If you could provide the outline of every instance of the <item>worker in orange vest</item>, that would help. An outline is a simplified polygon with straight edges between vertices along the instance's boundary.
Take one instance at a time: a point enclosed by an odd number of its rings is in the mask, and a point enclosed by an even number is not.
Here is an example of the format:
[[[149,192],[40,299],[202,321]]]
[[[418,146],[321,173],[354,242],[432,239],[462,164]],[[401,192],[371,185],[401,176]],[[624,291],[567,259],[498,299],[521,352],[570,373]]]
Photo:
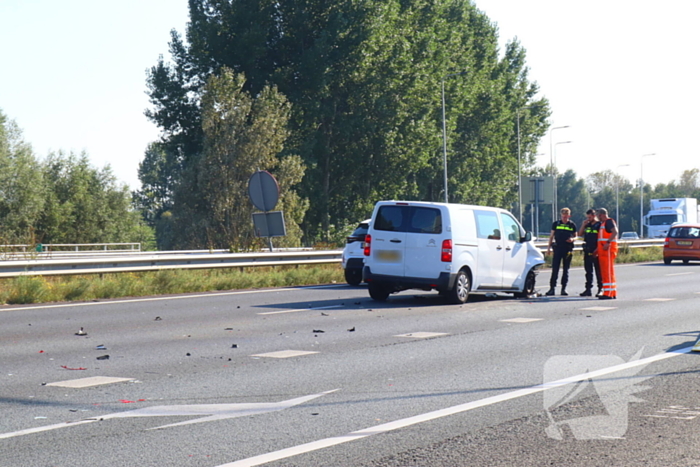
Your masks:
[[[612,219],[608,217],[608,213],[605,208],[601,208],[596,211],[601,224],[598,233],[598,247],[596,251],[599,262],[603,285],[603,294],[599,296],[599,299],[617,299],[617,288],[614,265],[618,250],[617,239],[618,232],[616,222]]]

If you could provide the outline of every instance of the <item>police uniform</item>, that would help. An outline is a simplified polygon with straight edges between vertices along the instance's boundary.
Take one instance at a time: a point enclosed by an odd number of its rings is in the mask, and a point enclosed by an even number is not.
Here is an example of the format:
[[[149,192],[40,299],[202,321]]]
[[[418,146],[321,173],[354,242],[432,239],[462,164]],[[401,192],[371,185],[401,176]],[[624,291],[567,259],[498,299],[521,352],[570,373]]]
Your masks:
[[[577,236],[577,229],[575,223],[570,220],[566,222],[559,220],[552,224],[552,231],[554,231],[554,237],[552,247],[553,251],[552,270],[550,282],[550,290],[556,287],[560,265],[563,262],[563,268],[561,282],[563,296],[568,282],[568,273],[572,258],[574,243],[567,240]]]
[[[584,296],[592,296],[591,290],[593,285],[593,276],[594,270],[597,281],[598,295],[602,292],[603,285],[599,262],[597,256],[594,255],[598,243],[599,229],[601,225],[601,221],[595,221],[594,223],[586,225],[583,233],[584,245],[583,244],[585,277],[585,291],[579,295]]]

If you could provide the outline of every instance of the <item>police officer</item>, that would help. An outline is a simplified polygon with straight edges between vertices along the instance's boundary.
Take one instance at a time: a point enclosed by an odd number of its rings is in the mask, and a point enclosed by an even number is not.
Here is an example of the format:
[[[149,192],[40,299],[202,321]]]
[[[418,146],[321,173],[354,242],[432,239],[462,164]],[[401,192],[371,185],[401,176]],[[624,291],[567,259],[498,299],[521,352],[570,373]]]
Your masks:
[[[550,288],[546,295],[549,296],[554,296],[560,265],[563,262],[563,269],[561,283],[561,295],[567,296],[566,288],[568,281],[568,272],[572,258],[572,254],[574,246],[574,241],[577,235],[577,229],[575,223],[570,220],[571,212],[569,208],[561,208],[561,219],[553,223],[548,242],[547,255],[553,250],[552,271],[550,282]]]
[[[597,281],[598,290],[596,296],[599,296],[602,292],[602,278],[598,258],[596,254],[596,250],[598,245],[598,233],[601,223],[597,218],[595,210],[589,209],[586,213],[587,218],[583,223],[578,233],[578,235],[584,239],[583,251],[584,255],[585,283],[585,290],[579,295],[583,297],[592,296],[593,274],[594,270]]]

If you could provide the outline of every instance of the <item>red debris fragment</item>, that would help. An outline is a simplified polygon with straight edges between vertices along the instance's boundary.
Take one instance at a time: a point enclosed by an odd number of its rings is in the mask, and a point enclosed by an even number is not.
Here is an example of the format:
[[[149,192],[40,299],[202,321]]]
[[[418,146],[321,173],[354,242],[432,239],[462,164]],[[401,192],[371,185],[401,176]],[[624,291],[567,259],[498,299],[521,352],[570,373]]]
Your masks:
[[[68,367],[64,365],[63,365],[60,367],[69,370],[87,370],[87,368],[81,367],[74,368]]]

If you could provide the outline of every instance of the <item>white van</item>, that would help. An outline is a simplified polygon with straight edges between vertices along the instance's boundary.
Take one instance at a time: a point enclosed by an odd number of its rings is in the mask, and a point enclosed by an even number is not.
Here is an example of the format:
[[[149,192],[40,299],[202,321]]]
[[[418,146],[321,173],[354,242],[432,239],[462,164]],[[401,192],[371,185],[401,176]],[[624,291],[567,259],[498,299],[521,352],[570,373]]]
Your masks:
[[[515,218],[506,210],[491,207],[410,201],[380,201],[375,206],[365,243],[364,254],[363,280],[368,283],[369,293],[374,300],[383,301],[392,293],[408,289],[437,290],[455,303],[466,303],[469,292],[510,292],[521,298],[534,294],[537,270],[545,262],[542,253],[533,245],[530,231],[526,233]]]

